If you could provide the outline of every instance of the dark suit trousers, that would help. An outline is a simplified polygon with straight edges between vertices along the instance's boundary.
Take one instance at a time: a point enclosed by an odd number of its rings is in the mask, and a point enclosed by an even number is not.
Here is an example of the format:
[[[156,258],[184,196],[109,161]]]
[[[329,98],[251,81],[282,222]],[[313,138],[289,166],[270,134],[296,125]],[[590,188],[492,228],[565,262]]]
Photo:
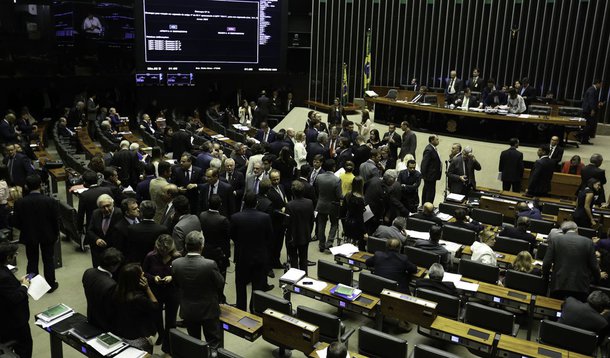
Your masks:
[[[287,249],[290,261],[290,266],[293,268],[297,268],[306,272],[308,272],[308,243],[302,245],[295,245],[287,244]]]
[[[15,353],[21,358],[31,358],[32,354],[33,342],[30,329],[29,324],[26,324],[18,327],[10,324],[5,323],[3,328],[0,329],[0,342],[16,341],[16,343],[13,347]]]
[[[101,256],[104,249],[99,247],[94,243],[90,245],[90,247],[92,262],[93,267],[95,268],[99,266],[101,261]]]
[[[221,330],[219,318],[214,318],[201,321],[189,321],[185,320],[185,325],[187,329],[188,334],[192,337],[197,339],[201,339],[201,330],[203,329],[204,336],[206,341],[212,349],[222,348],[222,336],[223,334]]]
[[[593,117],[590,115],[585,114],[586,124],[581,133],[581,142],[587,142],[594,133],[597,125],[597,121],[595,117]]]
[[[39,267],[39,248],[42,255],[43,267],[45,280],[46,280],[48,284],[52,286],[55,282],[54,251],[54,243],[28,243],[25,245],[26,249],[26,255],[28,260],[27,267],[27,273],[33,273],[38,274],[39,272],[38,265]]]
[[[317,237],[319,241],[319,247],[321,251],[329,247],[332,247],[334,241],[337,235],[338,227],[338,214],[334,210],[329,214],[318,213],[317,218]],[[326,225],[328,220],[330,220],[329,242],[327,244],[325,235]]]
[[[236,290],[236,307],[245,311],[247,310],[247,284],[252,282],[252,292],[256,290],[263,290],[266,286],[266,274],[268,270],[266,264],[261,263],[243,264],[237,263],[235,272]],[[250,311],[252,312],[251,305],[252,307],[252,300],[250,300]]]
[[[162,337],[162,351],[169,354],[170,353],[169,334],[169,330],[176,327],[177,314],[179,305],[179,295],[175,287],[168,287],[152,284],[151,287],[158,301],[160,307],[162,308],[157,311],[156,323],[157,331],[160,337]],[[163,318],[163,310],[165,313],[165,321]]]
[[[502,184],[502,190],[507,191],[511,191],[519,193],[521,190],[521,182],[519,181],[515,182],[503,181]],[[512,191],[511,189],[512,186]]]
[[[422,192],[422,204],[427,202],[434,203],[436,185],[436,181],[433,180],[431,181],[424,180],[424,184]]]
[[[271,244],[270,257],[270,262],[271,268],[282,268],[280,256],[281,256],[281,252],[284,244],[284,237],[286,229],[281,222],[274,222],[273,241]]]

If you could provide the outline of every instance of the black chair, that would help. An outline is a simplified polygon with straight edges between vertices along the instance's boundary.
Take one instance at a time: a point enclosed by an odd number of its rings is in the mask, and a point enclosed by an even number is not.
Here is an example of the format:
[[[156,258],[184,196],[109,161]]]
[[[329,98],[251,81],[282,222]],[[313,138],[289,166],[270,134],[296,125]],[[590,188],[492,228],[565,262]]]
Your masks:
[[[555,223],[550,221],[534,219],[530,219],[530,226],[529,228],[531,232],[547,235],[555,226]]]
[[[546,320],[542,320],[540,325],[538,342],[574,352],[590,356],[595,356],[597,345],[598,336],[593,332],[577,328],[556,322]]]
[[[378,297],[379,297],[383,289],[389,289],[395,291],[397,290],[398,285],[397,281],[391,280],[368,272],[362,271],[359,276],[358,287],[361,290],[365,293]]]
[[[421,344],[415,346],[412,357],[415,358],[459,358],[459,356],[453,354],[440,349],[425,345]]]
[[[404,247],[404,253],[406,254],[410,261],[420,267],[428,268],[434,263],[440,263],[440,255],[429,251],[409,246]]]
[[[456,204],[446,203],[440,203],[438,208],[441,213],[444,213],[453,216],[455,215],[455,210],[460,209],[464,209],[467,213],[469,209],[465,206]]]
[[[442,229],[443,235],[443,240],[449,241],[469,246],[473,244],[476,240],[477,235],[474,231],[454,226],[450,225],[444,225]]]
[[[59,201],[60,215],[60,230],[73,242],[77,244],[82,247],[83,243],[81,240],[81,234],[82,228],[77,228],[77,212],[73,207],[62,201]]]
[[[575,107],[561,106],[559,107],[558,108],[558,114],[559,116],[580,117],[583,115],[583,111],[581,107]]]
[[[475,220],[480,222],[494,226],[502,226],[503,220],[503,214],[499,213],[493,211],[475,208],[471,212],[470,216]]]
[[[592,238],[598,235],[597,230],[588,228],[580,227],[578,229],[578,234],[585,237]]]
[[[461,299],[458,297],[439,292],[434,291],[427,289],[421,288],[417,288],[415,292],[415,296],[437,303],[436,311],[439,315],[453,319],[458,320],[460,316],[461,304]]]
[[[211,356],[208,344],[198,339],[192,337],[175,328],[171,328],[169,334],[171,356],[177,358],[206,358]]]
[[[519,330],[519,325],[515,324],[515,315],[507,311],[472,302],[468,302],[465,307],[466,309],[464,320],[464,322],[479,327],[494,331],[501,334],[506,334],[516,336]]]
[[[558,214],[560,206],[556,204],[550,203],[544,203],[541,210],[542,214],[555,215],[555,216]]]
[[[421,232],[429,232],[430,228],[435,225],[436,225],[436,223],[429,221],[421,219],[411,217],[407,217],[407,229],[409,230]]]
[[[505,275],[505,279],[504,283],[505,287],[518,290],[542,296],[546,296],[548,288],[548,283],[540,276],[535,275],[517,271],[513,270],[507,270]]]
[[[331,262],[322,260],[318,260],[318,272],[317,270],[318,279],[326,281],[332,283],[340,283],[349,286],[353,286],[353,272],[350,268]]]
[[[436,95],[425,95],[423,101],[423,103],[436,104],[438,103],[438,99]]]
[[[300,320],[310,323],[319,327],[319,337],[320,341],[330,343],[335,341],[344,342],[347,346],[349,338],[355,331],[353,328],[347,329],[345,325],[341,322],[340,318],[331,314],[318,311],[305,306],[298,306],[296,317]]]
[[[475,261],[464,259],[460,259],[459,264],[458,273],[468,278],[489,283],[496,284],[499,278],[499,268],[495,266],[484,264]]]
[[[551,108],[550,106],[536,105],[530,105],[528,108],[528,113],[538,115],[547,115],[547,116],[551,114]]]
[[[548,249],[548,244],[544,243],[539,243],[536,249],[536,251],[535,258],[538,260],[543,260],[546,253]]]
[[[496,242],[493,247],[494,251],[515,255],[522,251],[530,251],[531,246],[529,242],[523,240],[506,237],[500,236],[496,236]]]
[[[386,98],[396,100],[398,96],[398,91],[395,89],[389,89],[385,97]]]
[[[407,341],[368,327],[363,326],[359,328],[358,339],[358,353],[373,358],[407,358],[408,345]]]
[[[243,358],[243,357],[238,355],[223,348],[218,348],[217,351],[217,358]]]
[[[386,251],[387,249],[387,245],[386,243],[387,239],[383,238],[378,238],[369,236],[367,240],[367,252],[375,254],[374,253],[377,251]]]

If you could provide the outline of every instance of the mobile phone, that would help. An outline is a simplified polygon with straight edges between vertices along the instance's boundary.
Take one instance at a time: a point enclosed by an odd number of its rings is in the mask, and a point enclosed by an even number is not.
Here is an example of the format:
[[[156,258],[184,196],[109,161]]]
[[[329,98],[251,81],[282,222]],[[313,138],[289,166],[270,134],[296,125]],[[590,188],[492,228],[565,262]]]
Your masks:
[[[306,285],[311,285],[314,283],[311,281],[305,281],[301,284]]]
[[[32,278],[36,276],[36,274],[34,273],[30,273],[26,275],[27,280],[31,280]]]

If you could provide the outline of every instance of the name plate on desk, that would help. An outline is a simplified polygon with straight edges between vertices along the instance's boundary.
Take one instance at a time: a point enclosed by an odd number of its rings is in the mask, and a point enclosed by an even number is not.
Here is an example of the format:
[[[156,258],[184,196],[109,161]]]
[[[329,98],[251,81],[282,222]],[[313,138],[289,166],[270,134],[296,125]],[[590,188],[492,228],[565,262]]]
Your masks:
[[[389,317],[394,317],[403,320],[425,327],[429,327],[437,316],[437,310],[436,312],[437,303],[387,289],[384,289],[380,294],[381,313]]]
[[[271,309],[266,309],[263,314],[263,338],[268,341],[280,346],[298,350],[308,355],[314,349],[314,345],[319,341],[319,327],[300,320],[284,313],[278,312]]]

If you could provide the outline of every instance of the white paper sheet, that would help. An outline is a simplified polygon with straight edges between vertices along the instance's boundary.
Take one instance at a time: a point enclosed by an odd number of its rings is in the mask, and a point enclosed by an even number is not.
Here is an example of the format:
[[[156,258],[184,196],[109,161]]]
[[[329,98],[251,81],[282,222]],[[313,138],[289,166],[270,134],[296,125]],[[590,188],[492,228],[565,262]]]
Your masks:
[[[94,338],[88,341],[87,340],[87,344],[93,348],[102,355],[106,356],[122,348],[127,345],[125,342],[116,345],[109,349],[104,346],[100,343],[98,342],[96,338]]]
[[[280,280],[295,283],[297,282],[306,275],[305,271],[294,268],[290,268],[285,274],[281,276]]]
[[[325,288],[326,288],[327,284],[327,283],[323,281],[319,281],[309,277],[306,277],[297,283],[297,286],[314,290],[315,291],[319,292]],[[304,282],[311,282],[311,284],[305,285]]]
[[[447,222],[453,218],[454,217],[448,214],[439,212],[436,216],[437,217],[443,221]]]
[[[462,281],[453,282],[457,289],[470,291],[477,292],[479,287],[479,284],[472,283],[463,281]]]
[[[42,276],[38,275],[31,279],[29,288],[28,289],[28,293],[34,300],[38,300],[46,293],[51,289],[50,285],[47,282]]]
[[[349,243],[345,244],[343,244],[339,246],[332,247],[329,249],[333,255],[337,255],[350,256],[354,253],[359,252],[359,248],[354,245]]]
[[[446,272],[445,272],[443,277],[442,282],[458,282],[461,280],[462,276],[461,274],[457,274]]]
[[[410,238],[418,239],[429,240],[430,239],[430,235],[429,232],[423,232],[410,230],[406,230],[407,234]]]
[[[146,356],[147,352],[138,349],[134,347],[129,347],[115,356],[113,357],[116,358],[140,358]]]
[[[465,195],[458,194],[454,193],[451,193],[447,195],[447,200],[449,200],[457,202],[461,202],[464,200],[465,196]]]
[[[344,168],[341,168],[334,173],[335,175],[335,176],[339,177],[346,172]]]
[[[439,240],[439,243],[445,247],[451,254],[455,256],[455,253],[463,246],[460,244],[443,240]]]
[[[374,217],[374,215],[369,205],[366,205],[365,210],[365,211],[363,214],[363,218],[364,222],[366,222],[372,218]]]
[[[47,322],[40,320],[42,319],[37,319],[35,322],[35,324],[41,326],[42,328],[46,328],[62,321],[72,316],[76,312],[71,312],[69,313],[64,315],[54,320]]]

